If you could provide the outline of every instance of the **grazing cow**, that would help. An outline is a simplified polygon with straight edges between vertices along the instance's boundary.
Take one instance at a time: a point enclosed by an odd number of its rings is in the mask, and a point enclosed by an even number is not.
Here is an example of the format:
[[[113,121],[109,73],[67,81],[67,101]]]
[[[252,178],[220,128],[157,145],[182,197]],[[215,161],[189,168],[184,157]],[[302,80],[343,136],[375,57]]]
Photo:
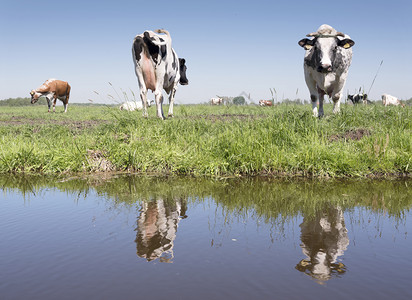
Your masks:
[[[272,106],[273,104],[274,103],[270,100],[259,100],[259,105],[262,106]]]
[[[120,107],[118,108],[121,110],[133,111],[138,110],[142,110],[143,106],[142,102],[140,101],[128,101],[123,103],[122,103]],[[155,101],[151,100],[149,101],[148,102],[148,106],[149,106]]]
[[[307,37],[314,37],[311,39],[304,38],[297,43],[305,49],[304,68],[305,80],[309,90],[312,103],[312,110],[315,117],[324,115],[323,105],[324,95],[328,95],[334,102],[333,112],[337,114],[340,110],[340,100],[342,95],[342,91],[348,74],[348,70],[352,59],[352,47],[355,43],[349,36],[337,31],[329,25],[324,24],[320,26],[316,32],[308,34]],[[317,99],[319,99],[319,113],[317,106]]]
[[[159,29],[155,32],[151,31],[146,31],[142,34],[138,35],[134,38],[132,50],[136,76],[137,76],[140,90],[140,95],[143,105],[143,115],[147,118],[147,94],[148,88],[154,92],[157,109],[157,116],[162,119],[165,119],[163,113],[162,105],[163,101],[162,89],[164,89],[169,96],[169,109],[168,116],[173,117],[173,109],[174,99],[178,83],[185,85],[189,84],[186,75],[185,59],[179,58],[173,49],[171,37],[168,31]],[[166,35],[159,35],[155,33],[163,33]]]
[[[348,95],[348,99],[352,101],[353,104],[358,104],[362,101],[365,104],[369,103],[368,102],[367,98],[367,94],[356,94],[352,95]]]
[[[62,100],[64,107],[64,111],[66,114],[67,110],[68,104],[71,88],[68,82],[63,81],[55,79],[49,79],[40,86],[40,87],[30,92],[31,98],[31,102],[32,104],[36,103],[41,96],[45,96],[47,100],[48,104],[48,112],[50,112],[51,103],[53,99],[53,112],[55,112],[56,99]]]
[[[382,102],[384,106],[393,105],[397,106],[400,105],[403,107],[405,107],[405,104],[403,103],[397,98],[393,96],[387,94],[383,94],[382,97]]]
[[[219,105],[223,104],[223,99],[219,97],[215,97],[217,98],[211,98],[210,101],[211,105]]]

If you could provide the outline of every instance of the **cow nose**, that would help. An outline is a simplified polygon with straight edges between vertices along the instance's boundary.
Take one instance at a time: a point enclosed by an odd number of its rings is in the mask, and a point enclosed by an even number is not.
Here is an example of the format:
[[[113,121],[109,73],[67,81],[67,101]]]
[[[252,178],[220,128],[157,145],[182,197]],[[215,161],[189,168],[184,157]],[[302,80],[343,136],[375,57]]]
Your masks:
[[[332,70],[332,66],[329,64],[323,64],[319,66],[318,69],[319,72],[331,72]]]
[[[322,64],[322,69],[323,69],[327,71],[332,71],[331,65],[329,64]]]

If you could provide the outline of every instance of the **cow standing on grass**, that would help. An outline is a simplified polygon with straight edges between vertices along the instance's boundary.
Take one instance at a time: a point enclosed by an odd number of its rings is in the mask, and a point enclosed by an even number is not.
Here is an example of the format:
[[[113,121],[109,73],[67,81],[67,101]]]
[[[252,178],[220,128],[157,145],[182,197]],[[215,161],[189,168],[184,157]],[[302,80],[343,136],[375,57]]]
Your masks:
[[[352,47],[355,43],[349,36],[337,31],[329,25],[324,24],[320,26],[316,32],[308,34],[312,39],[302,39],[297,43],[305,49],[304,68],[305,80],[309,90],[312,103],[312,110],[315,117],[324,115],[323,104],[324,96],[327,95],[332,99],[334,104],[333,109],[334,114],[340,112],[340,100],[342,95],[342,91],[345,84],[352,58]],[[317,106],[317,100],[319,100],[319,113]]]
[[[138,80],[140,91],[140,95],[143,105],[143,115],[147,118],[147,94],[148,88],[154,92],[157,111],[157,116],[162,119],[165,119],[163,113],[162,106],[163,100],[162,89],[164,89],[169,96],[169,117],[173,117],[173,109],[174,99],[178,84],[187,85],[185,59],[179,58],[173,49],[171,37],[168,31],[159,29],[155,32],[151,31],[146,31],[142,34],[136,36],[133,43],[132,51],[135,68],[135,72]],[[164,35],[159,35],[155,33],[164,33]]]
[[[41,96],[45,96],[47,100],[48,106],[48,112],[50,112],[51,104],[53,99],[53,112],[55,112],[55,107],[57,99],[62,100],[64,107],[64,111],[66,114],[71,88],[67,82],[55,79],[49,79],[40,86],[40,87],[30,92],[31,98],[31,104],[36,103]]]
[[[401,101],[397,98],[393,96],[387,94],[383,94],[382,97],[382,103],[385,107],[390,105],[399,106],[405,107],[405,104],[401,103]]]
[[[259,100],[259,105],[263,107],[266,106],[273,106],[273,102],[270,100]]]
[[[215,98],[211,98],[210,101],[211,105],[219,105],[223,104],[223,98],[217,97],[213,97]]]
[[[367,104],[371,101],[367,100],[367,94],[354,94],[352,95],[348,95],[348,99],[351,100],[351,101],[354,105],[357,104],[361,103],[362,100],[362,103]]]

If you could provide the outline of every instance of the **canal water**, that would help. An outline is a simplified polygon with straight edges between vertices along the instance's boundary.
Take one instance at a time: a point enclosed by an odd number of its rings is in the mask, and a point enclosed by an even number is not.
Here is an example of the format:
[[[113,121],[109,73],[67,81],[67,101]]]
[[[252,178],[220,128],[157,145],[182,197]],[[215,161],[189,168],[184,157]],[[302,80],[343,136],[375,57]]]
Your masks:
[[[242,179],[231,178],[225,179],[164,178],[123,175],[99,175],[80,178],[0,175],[0,299],[327,299],[412,299],[411,281],[412,277],[412,180],[361,180],[339,181],[334,180],[300,181],[262,178]]]

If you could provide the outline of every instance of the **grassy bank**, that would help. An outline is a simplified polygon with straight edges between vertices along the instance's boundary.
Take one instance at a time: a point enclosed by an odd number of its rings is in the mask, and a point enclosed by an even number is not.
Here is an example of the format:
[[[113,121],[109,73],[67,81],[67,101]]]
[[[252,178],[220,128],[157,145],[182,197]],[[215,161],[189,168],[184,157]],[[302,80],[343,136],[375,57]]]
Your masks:
[[[56,114],[46,114],[47,107],[0,107],[0,172],[37,172],[48,173],[114,171],[171,174],[187,174],[199,176],[268,175],[348,177],[410,175],[412,166],[412,108],[388,107],[376,104],[368,106],[343,106],[341,114],[334,116],[331,112],[331,105],[326,105],[326,117],[322,119],[313,119],[309,105],[282,105],[264,108],[256,106],[234,106],[180,105],[175,108],[175,118],[162,121],[155,118],[155,107],[150,108],[148,120],[141,117],[141,112],[124,112],[112,107],[98,107],[70,106],[67,114],[62,114],[59,106]]]

